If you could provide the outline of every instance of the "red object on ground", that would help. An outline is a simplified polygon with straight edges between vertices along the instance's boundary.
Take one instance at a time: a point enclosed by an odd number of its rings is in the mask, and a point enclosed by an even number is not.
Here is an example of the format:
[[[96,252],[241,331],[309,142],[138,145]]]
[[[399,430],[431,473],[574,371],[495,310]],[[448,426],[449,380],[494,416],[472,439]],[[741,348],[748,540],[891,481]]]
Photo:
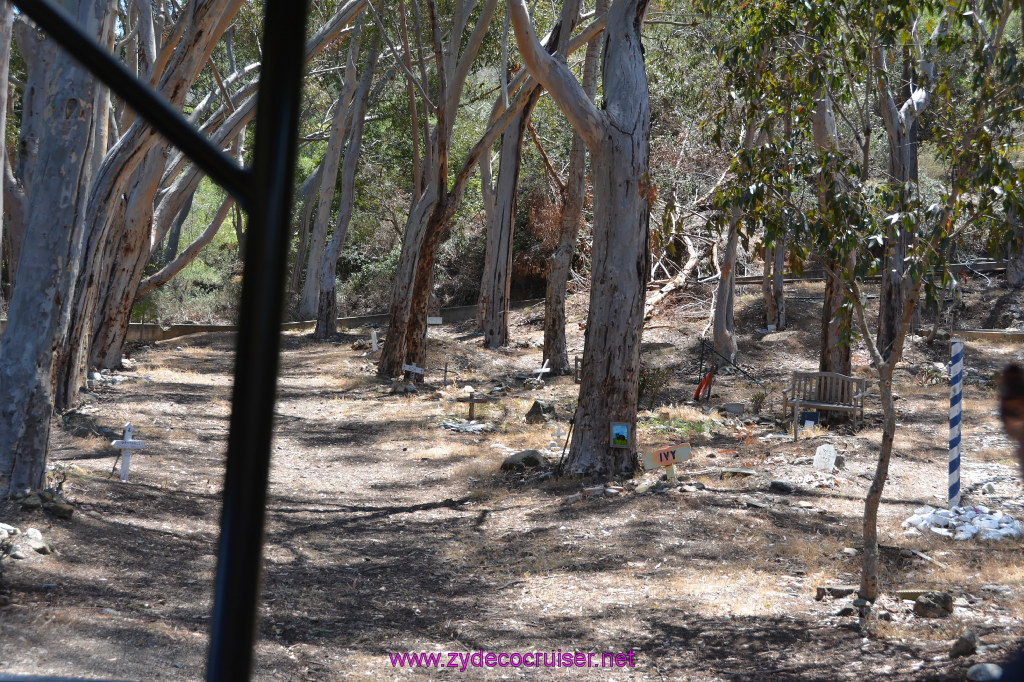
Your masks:
[[[709,371],[700,381],[694,395],[694,400],[700,400],[704,394],[710,390],[711,380],[712,375]]]

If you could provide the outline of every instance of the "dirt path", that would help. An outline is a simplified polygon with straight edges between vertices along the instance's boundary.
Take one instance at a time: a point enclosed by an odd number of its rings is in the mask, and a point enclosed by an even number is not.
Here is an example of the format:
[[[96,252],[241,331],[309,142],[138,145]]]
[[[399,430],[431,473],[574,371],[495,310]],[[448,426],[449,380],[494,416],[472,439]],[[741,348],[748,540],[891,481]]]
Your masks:
[[[884,543],[883,596],[866,619],[835,615],[848,600],[814,600],[816,585],[857,581],[860,510],[879,443],[877,404],[869,408],[869,426],[855,434],[842,426],[793,443],[773,417],[733,421],[686,406],[699,352],[694,340],[705,320],[687,317],[681,302],[645,336],[645,361],[672,367],[673,382],[657,409],[641,414],[640,440],[647,445],[689,439],[695,458],[681,467],[683,485],[657,485],[655,472],[625,483],[623,494],[566,502],[580,484],[497,470],[508,449],[545,448],[556,425],[565,428],[578,387],[566,376],[532,392],[518,379],[539,364],[540,310],[516,314],[513,336],[522,343],[508,352],[482,351],[468,326],[433,329],[426,389],[394,395],[372,376],[370,359],[350,347],[356,334],[323,344],[287,334],[282,362],[256,680],[436,679],[437,669],[397,670],[388,653],[439,652],[634,652],[634,666],[612,669],[477,667],[447,674],[471,679],[890,680],[961,679],[970,663],[1000,660],[1022,635],[1021,588],[1024,566],[1020,540],[989,544],[904,536],[900,523],[922,504],[942,505],[945,475],[946,385],[928,384],[930,364],[943,361],[942,350],[914,345],[899,376],[901,432],[880,518]],[[0,609],[0,672],[154,679],[201,679],[204,670],[229,403],[233,338],[206,334],[133,351],[138,367],[94,389],[96,399],[54,431],[53,462],[71,468],[63,491],[78,510],[70,522],[8,503],[0,506],[0,521],[22,529],[35,526],[56,552],[3,561],[7,605]],[[978,372],[965,388],[965,484],[974,490],[967,500],[1023,517],[1024,496],[1010,463],[1010,449],[993,415],[992,372],[1017,349],[970,343],[967,363]],[[793,307],[794,331],[741,340],[742,363],[766,386],[781,386],[792,369],[816,367],[814,310]],[[467,412],[436,371],[446,360],[459,382],[484,390],[503,384],[502,396],[478,409],[493,432],[459,434],[438,426]],[[952,618],[920,620],[893,593],[904,586],[945,589],[958,600]],[[133,457],[130,484],[109,477],[114,457],[106,444],[128,419],[147,446]],[[712,403],[747,399],[761,387],[740,373],[720,380]],[[847,461],[834,477],[816,475],[808,459],[822,443],[832,443]],[[984,649],[968,659],[949,660],[949,645],[967,627],[979,634]],[[521,419],[535,398],[553,401],[562,422],[529,426]],[[739,297],[738,328],[755,328],[758,301],[750,294]],[[755,475],[722,479],[721,467],[753,468]],[[941,568],[899,548],[915,548],[949,568]],[[768,489],[775,479],[795,486],[789,495]],[[576,309],[570,348],[582,345]]]

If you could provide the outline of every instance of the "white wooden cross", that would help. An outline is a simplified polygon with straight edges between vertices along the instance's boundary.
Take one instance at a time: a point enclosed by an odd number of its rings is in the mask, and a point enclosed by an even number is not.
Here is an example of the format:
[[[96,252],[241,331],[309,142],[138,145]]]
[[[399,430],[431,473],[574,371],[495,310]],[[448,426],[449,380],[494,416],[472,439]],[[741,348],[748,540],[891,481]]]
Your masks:
[[[536,374],[538,379],[542,378],[544,374],[549,372],[552,370],[548,367],[550,359],[544,361],[544,365],[540,368],[532,371],[532,373]]]
[[[371,332],[371,342],[372,352],[377,352],[379,348],[377,334],[376,329]]]
[[[567,434],[561,430],[561,426],[557,424],[557,430],[551,434],[555,448],[556,450],[562,442],[562,438]]]
[[[124,425],[123,430],[123,436],[121,440],[115,440],[111,442],[111,446],[120,451],[121,463],[120,480],[124,482],[128,481],[130,462],[130,451],[134,449],[141,449],[144,445],[144,441],[132,440],[132,424],[129,422]]]
[[[424,375],[425,371],[424,368],[417,367],[414,361],[411,365],[403,364],[402,367],[403,371],[410,372],[416,374]]]

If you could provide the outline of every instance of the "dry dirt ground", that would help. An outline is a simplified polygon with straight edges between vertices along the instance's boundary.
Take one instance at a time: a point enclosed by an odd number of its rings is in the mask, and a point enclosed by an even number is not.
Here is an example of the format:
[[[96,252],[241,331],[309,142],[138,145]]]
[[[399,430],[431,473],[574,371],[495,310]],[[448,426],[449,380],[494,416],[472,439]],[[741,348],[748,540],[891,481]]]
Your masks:
[[[641,412],[640,445],[690,441],[695,457],[680,467],[681,485],[657,485],[657,471],[625,482],[623,494],[568,501],[582,483],[498,470],[507,448],[545,448],[555,427],[566,429],[578,388],[568,376],[529,391],[518,377],[539,365],[542,309],[515,313],[512,349],[483,351],[469,323],[432,330],[425,387],[415,394],[392,394],[352,344],[370,332],[356,329],[327,344],[290,334],[284,337],[255,676],[258,680],[451,679],[836,680],[955,680],[974,662],[1003,660],[1024,635],[1021,604],[1024,558],[1019,540],[990,544],[905,536],[900,525],[918,506],[944,504],[948,384],[934,364],[948,360],[948,345],[913,343],[898,374],[900,428],[880,516],[884,594],[867,618],[837,616],[844,600],[815,600],[815,587],[858,580],[861,510],[880,442],[878,398],[868,401],[868,426],[819,428],[796,443],[784,436],[777,393],[793,369],[815,369],[821,285],[809,284],[788,289],[791,331],[760,335],[761,302],[753,285],[738,293],[741,372],[720,377],[709,405],[691,406],[709,290],[688,291],[668,302],[645,334],[644,362],[670,368],[672,382],[651,411]],[[94,389],[95,399],[53,429],[52,462],[70,471],[63,491],[77,511],[69,522],[7,502],[0,506],[0,522],[39,529],[55,553],[4,560],[0,615],[0,672],[191,680],[204,676],[235,340],[230,335],[200,335],[130,350],[137,367]],[[1010,345],[967,343],[964,443],[966,501],[1024,517],[1024,496],[997,418],[993,375],[1020,350]],[[468,668],[464,672],[392,667],[389,652],[558,652],[635,652],[635,668]],[[493,432],[459,433],[438,427],[443,420],[466,416],[466,404],[451,401],[466,383],[485,391],[501,383],[505,394],[477,411]],[[961,322],[979,325],[985,317],[1012,319],[1019,300],[974,281]],[[918,619],[894,591],[908,586],[948,590],[957,601],[951,618]],[[114,455],[107,443],[129,419],[146,448],[134,454],[129,484],[110,476]],[[770,393],[760,416],[749,423],[720,416],[716,407],[729,399],[748,403],[757,392]],[[816,476],[808,458],[826,442],[846,457],[835,477]],[[559,422],[528,426],[522,417],[538,397],[556,403]],[[970,658],[950,660],[949,645],[966,628],[980,635],[981,650]],[[570,351],[582,351],[582,297],[573,299]],[[753,476],[721,477],[722,467],[753,468]],[[447,361],[457,388],[443,388],[439,368]],[[856,350],[856,374],[871,376],[863,349]],[[790,482],[792,494],[771,492],[770,481]],[[902,551],[916,548],[936,563]]]

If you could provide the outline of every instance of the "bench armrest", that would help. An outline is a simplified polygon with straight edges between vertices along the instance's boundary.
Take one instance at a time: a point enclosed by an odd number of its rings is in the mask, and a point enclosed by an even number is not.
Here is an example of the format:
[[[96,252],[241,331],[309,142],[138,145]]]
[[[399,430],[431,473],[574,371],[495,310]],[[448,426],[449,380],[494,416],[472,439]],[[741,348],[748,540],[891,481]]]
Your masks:
[[[790,386],[792,387],[785,388],[781,391],[784,395],[789,393],[792,392],[794,387]]]
[[[868,393],[866,389],[865,391],[860,392],[852,396],[853,399],[857,399],[865,396],[869,394]]]

